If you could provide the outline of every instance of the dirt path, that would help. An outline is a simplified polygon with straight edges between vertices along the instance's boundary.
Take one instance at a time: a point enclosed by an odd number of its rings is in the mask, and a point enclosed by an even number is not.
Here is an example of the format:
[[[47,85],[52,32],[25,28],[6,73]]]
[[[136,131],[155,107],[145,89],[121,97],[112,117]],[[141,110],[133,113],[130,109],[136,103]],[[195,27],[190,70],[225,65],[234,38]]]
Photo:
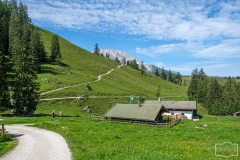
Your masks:
[[[58,134],[54,132],[46,130],[33,127],[29,127],[24,125],[8,125],[5,127],[9,134],[13,134],[19,141],[19,143],[15,149],[6,155],[0,158],[2,160],[56,160],[70,160],[71,156],[70,151],[64,138]]]
[[[87,82],[75,85],[64,87],[60,88],[45,92],[42,92],[41,95],[47,94],[53,92],[60,90],[62,90],[68,88],[79,86],[84,85],[91,83],[93,83],[101,80],[102,76],[109,74],[113,71],[115,70],[115,69],[111,69],[111,70],[104,74],[100,75],[99,75],[97,80]],[[116,69],[120,69],[119,68],[123,66],[123,64],[121,65],[119,65]]]

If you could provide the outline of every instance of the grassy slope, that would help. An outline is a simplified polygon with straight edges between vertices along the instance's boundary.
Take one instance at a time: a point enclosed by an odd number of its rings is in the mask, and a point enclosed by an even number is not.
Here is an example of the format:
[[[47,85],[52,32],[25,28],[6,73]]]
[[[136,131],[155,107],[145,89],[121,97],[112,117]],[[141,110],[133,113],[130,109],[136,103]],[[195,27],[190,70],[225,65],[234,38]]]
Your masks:
[[[105,73],[111,69],[117,67],[117,63],[106,58],[94,55],[87,51],[79,47],[60,37],[59,36],[59,41],[61,50],[62,60],[65,65],[61,67],[61,66],[49,64],[42,64],[43,72],[38,75],[39,79],[38,81],[41,83],[41,90],[39,91],[44,91],[53,89],[68,85],[71,85],[77,83],[81,83],[86,82],[97,79],[97,75]],[[51,32],[41,29],[39,29],[40,34],[45,46],[45,50],[50,56],[50,50],[52,34]],[[52,81],[49,83],[41,80],[45,78]],[[56,85],[55,82],[61,83]]]
[[[87,51],[72,44],[63,38],[59,37],[61,52],[65,66],[61,66],[50,64],[42,64],[43,71],[39,75],[39,81],[41,84],[41,92],[63,87],[75,84],[79,84],[95,80],[97,79],[98,75],[106,73],[112,69],[116,69],[108,75],[102,77],[102,80],[89,85],[94,89],[90,92],[85,90],[86,85],[82,85],[58,91],[41,96],[41,98],[67,97],[71,96],[75,97],[86,93],[91,96],[109,96],[106,98],[88,99],[87,101],[81,102],[74,100],[62,100],[54,102],[41,102],[38,107],[39,108],[35,113],[48,113],[51,109],[58,108],[63,108],[66,106],[76,107],[81,103],[82,106],[89,105],[93,112],[103,114],[116,103],[129,103],[129,98],[128,96],[132,94],[137,96],[141,96],[147,99],[156,99],[156,95],[157,87],[160,86],[161,90],[161,96],[166,99],[182,100],[187,99],[186,94],[186,87],[180,86],[163,80],[149,73],[145,75],[141,75],[139,71],[133,69],[128,66],[124,66],[116,70],[118,64],[110,59],[94,55]],[[50,49],[52,33],[45,30],[39,29],[42,39],[44,43],[46,52],[50,55]],[[110,96],[124,96],[126,97],[111,98]],[[45,106],[49,106],[47,110],[45,110]],[[45,78],[48,82],[41,80]]]

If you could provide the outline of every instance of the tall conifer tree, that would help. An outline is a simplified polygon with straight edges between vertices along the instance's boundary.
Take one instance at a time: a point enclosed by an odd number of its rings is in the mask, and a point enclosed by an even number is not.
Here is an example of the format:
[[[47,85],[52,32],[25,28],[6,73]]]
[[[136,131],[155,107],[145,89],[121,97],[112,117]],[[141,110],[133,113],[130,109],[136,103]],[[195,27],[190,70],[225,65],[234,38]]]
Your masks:
[[[32,114],[36,109],[37,103],[40,95],[36,92],[39,90],[39,84],[36,82],[37,78],[36,71],[35,73],[34,58],[32,53],[31,42],[31,33],[30,20],[27,16],[27,12],[26,7],[20,3],[19,9],[13,11],[10,21],[9,32],[9,49],[12,55],[11,61],[13,62],[13,71],[14,75],[12,87],[13,87],[13,93],[12,97],[17,114],[24,111],[28,114]]]
[[[52,61],[54,61],[58,58],[61,57],[60,50],[60,46],[58,37],[55,33],[52,37],[51,44],[51,55],[50,56]]]
[[[163,67],[162,68],[161,74],[160,74],[162,79],[166,80],[167,78],[166,74]]]

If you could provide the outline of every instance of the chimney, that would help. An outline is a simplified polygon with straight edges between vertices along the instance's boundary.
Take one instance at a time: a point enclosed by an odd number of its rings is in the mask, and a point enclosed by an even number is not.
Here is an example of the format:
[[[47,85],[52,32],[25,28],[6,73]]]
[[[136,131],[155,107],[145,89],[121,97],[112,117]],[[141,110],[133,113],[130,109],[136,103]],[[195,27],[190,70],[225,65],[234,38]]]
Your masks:
[[[141,107],[140,102],[140,100],[138,100],[138,107]]]
[[[160,97],[158,97],[158,101],[160,102]]]

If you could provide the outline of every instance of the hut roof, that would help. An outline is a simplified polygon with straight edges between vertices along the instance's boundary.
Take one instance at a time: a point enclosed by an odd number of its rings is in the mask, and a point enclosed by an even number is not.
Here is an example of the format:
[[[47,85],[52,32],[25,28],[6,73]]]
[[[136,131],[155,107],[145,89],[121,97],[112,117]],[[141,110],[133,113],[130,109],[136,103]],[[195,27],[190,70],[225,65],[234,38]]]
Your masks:
[[[145,121],[154,121],[156,118],[161,109],[163,109],[165,108],[159,105],[140,105],[140,108],[138,104],[117,104],[111,108],[104,116],[105,117],[117,118],[122,119],[142,120]]]
[[[167,109],[177,109],[192,110],[196,110],[196,101],[164,101],[150,100],[146,100],[144,103],[144,105],[158,105],[163,106]]]

